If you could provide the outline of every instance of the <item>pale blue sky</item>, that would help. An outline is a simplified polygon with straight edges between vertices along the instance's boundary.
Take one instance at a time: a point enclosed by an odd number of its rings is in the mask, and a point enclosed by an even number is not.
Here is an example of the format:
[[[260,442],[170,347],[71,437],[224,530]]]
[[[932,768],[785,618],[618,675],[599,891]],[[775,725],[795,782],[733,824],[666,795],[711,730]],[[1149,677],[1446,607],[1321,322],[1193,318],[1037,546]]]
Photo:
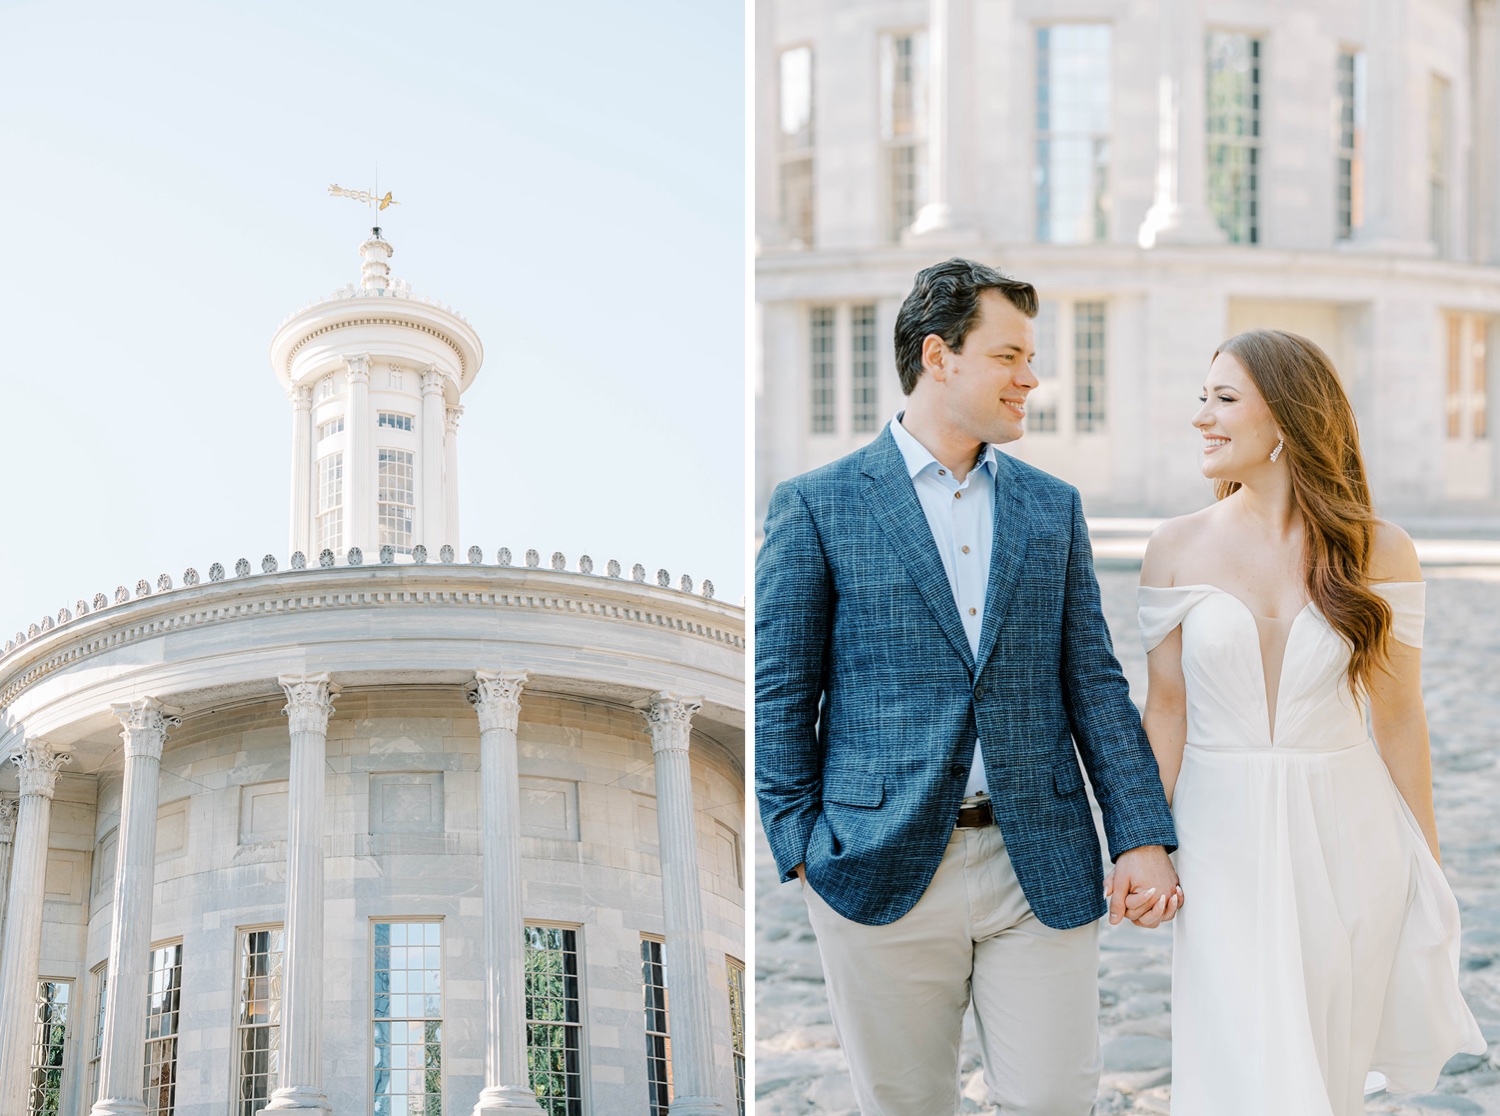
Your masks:
[[[393,273],[467,316],[487,347],[484,367],[466,395],[459,439],[462,546],[591,555],[715,580],[721,600],[744,594],[744,14],[740,4],[659,0],[637,3],[18,3],[0,0],[0,409],[6,514],[0,536],[0,641],[79,598],[241,557],[287,556],[291,416],[266,354],[274,330],[301,305],[358,278],[357,248],[372,222],[367,208],[326,194],[329,183],[368,189],[376,172],[401,203],[379,222],[395,249]]]

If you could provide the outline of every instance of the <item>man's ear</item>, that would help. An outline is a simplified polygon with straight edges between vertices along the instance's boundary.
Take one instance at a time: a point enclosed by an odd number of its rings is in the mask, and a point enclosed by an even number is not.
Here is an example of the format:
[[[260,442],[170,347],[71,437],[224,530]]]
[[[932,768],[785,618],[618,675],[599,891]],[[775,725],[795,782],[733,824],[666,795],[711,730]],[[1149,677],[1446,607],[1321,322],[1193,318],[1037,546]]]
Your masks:
[[[947,381],[947,359],[951,351],[941,337],[935,333],[925,336],[922,347],[922,358],[923,370],[939,381]]]

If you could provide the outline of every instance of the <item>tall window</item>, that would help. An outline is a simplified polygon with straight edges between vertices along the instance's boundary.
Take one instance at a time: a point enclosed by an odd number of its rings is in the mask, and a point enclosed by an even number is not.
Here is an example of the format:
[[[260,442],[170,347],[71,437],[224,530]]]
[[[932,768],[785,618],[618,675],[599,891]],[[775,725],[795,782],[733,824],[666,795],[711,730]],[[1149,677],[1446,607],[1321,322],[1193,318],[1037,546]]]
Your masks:
[[[1243,33],[1212,32],[1207,37],[1207,187],[1209,208],[1232,244],[1257,244],[1259,239],[1258,188],[1260,137],[1260,85],[1261,41]]]
[[[381,545],[392,545],[397,553],[408,554],[412,552],[414,507],[414,454],[409,451],[381,448],[379,452],[378,486],[379,490],[377,515]]]
[[[57,1116],[61,1097],[61,1077],[70,1018],[71,981],[41,980],[37,985],[35,1030],[31,1058],[31,1076],[28,1097],[28,1116]]]
[[[582,1116],[582,1026],[576,933],[572,928],[526,926],[526,1006],[528,1061],[531,1085],[546,1116]]]
[[[98,1098],[107,989],[107,967],[103,965],[94,970],[95,981],[94,1022],[93,1042],[88,1064],[87,1089],[83,1099],[86,1106],[91,1106]]]
[[[811,47],[801,46],[782,51],[779,61],[779,182],[781,219],[788,240],[809,247],[813,241],[814,219],[814,144],[813,57]]]
[[[1362,226],[1364,203],[1363,193],[1366,96],[1366,63],[1364,52],[1343,51],[1339,56],[1338,65],[1336,191],[1337,236],[1341,239],[1348,239]]]
[[[812,433],[833,433],[836,427],[835,394],[835,309],[831,307],[812,307],[809,313],[810,371],[810,427]]]
[[[319,549],[330,549],[336,552],[340,549],[342,538],[342,452],[330,454],[318,460],[319,483],[317,520]]]
[[[374,1116],[395,1116],[442,1111],[442,1051],[441,924],[434,922],[379,922],[375,924],[373,1018]]]
[[[1101,434],[1108,430],[1106,304],[1100,300],[1043,300],[1035,324],[1037,357],[1032,366],[1039,382],[1027,401],[1027,426],[1029,434],[1057,434],[1067,437],[1077,434]]]
[[[1487,393],[1487,320],[1479,315],[1450,313],[1446,315],[1447,363],[1446,392],[1447,436],[1450,441],[1484,440],[1488,438]]]
[[[745,986],[745,971],[743,963],[727,957],[728,984],[732,1051],[736,1088],[736,1101],[739,1116],[745,1116],[745,1077],[746,1055],[745,1012],[744,996]]]
[[[1449,217],[1449,179],[1448,175],[1450,144],[1450,88],[1447,80],[1432,74],[1429,93],[1429,215],[1430,237],[1440,257],[1448,255],[1450,248]]]
[[[875,305],[856,305],[850,310],[852,428],[857,433],[874,432],[879,426],[878,401],[878,350],[876,309]]]
[[[237,1069],[236,1116],[254,1116],[264,1106],[279,1083],[280,1026],[282,994],[283,931],[280,927],[245,931],[240,935],[239,1008],[237,1019]]]
[[[1037,28],[1037,196],[1037,239],[1048,243],[1074,243],[1103,240],[1107,237],[1111,61],[1111,28],[1107,25],[1067,24]]]
[[[175,1096],[181,987],[182,943],[153,948],[150,956],[145,1057],[145,1101],[147,1116],[171,1116],[175,1109]]]
[[[927,194],[926,140],[928,132],[927,34],[925,30],[884,34],[880,40],[880,125],[887,196],[887,235],[897,240],[912,223]]]
[[[664,942],[644,937],[641,942],[648,1088],[648,1116],[667,1116],[673,1092],[671,1069],[671,1051],[668,1021],[668,998],[664,959]]]

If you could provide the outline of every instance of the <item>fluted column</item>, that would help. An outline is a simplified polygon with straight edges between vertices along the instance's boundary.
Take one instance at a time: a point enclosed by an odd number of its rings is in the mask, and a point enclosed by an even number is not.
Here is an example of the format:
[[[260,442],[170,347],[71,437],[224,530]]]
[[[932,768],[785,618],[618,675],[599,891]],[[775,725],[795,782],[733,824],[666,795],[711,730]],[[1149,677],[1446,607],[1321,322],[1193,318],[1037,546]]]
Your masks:
[[[483,926],[485,973],[485,1086],[473,1111],[477,1114],[500,1111],[538,1113],[542,1112],[530,1085],[526,1062],[524,916],[521,875],[517,733],[520,695],[528,673],[479,671],[468,694],[480,720],[480,780],[482,836]]]
[[[666,945],[665,953],[674,1095],[670,1108],[671,1116],[725,1116],[726,1108],[714,1095],[716,1077],[712,1036],[712,995],[705,947],[689,752],[690,720],[702,705],[700,700],[661,691],[641,707],[650,729],[654,754]]]
[[[1141,247],[1171,244],[1219,244],[1228,239],[1206,207],[1206,85],[1205,26],[1202,14],[1202,0],[1161,0],[1159,21],[1160,71],[1158,78],[1158,155],[1155,199],[1137,234]]]
[[[444,484],[446,507],[445,523],[447,538],[441,541],[451,544],[456,548],[460,546],[456,440],[459,419],[463,413],[462,406],[447,406],[446,410]]]
[[[344,469],[345,491],[345,548],[360,547],[369,558],[376,544],[374,528],[374,484],[376,465],[372,443],[373,423],[369,402],[370,361],[368,354],[345,355],[349,392],[349,404],[346,428],[348,436]]]
[[[108,979],[110,989],[104,1005],[100,1092],[92,1110],[94,1116],[138,1116],[145,1111],[142,1068],[144,1057],[156,841],[161,756],[168,730],[180,722],[172,710],[151,697],[110,707],[123,726],[124,767],[111,918]]]
[[[311,532],[312,502],[312,439],[311,420],[312,388],[305,385],[297,385],[288,393],[293,405],[293,460],[291,501],[290,552],[309,554]]]
[[[927,147],[928,163],[928,199],[916,216],[908,235],[913,238],[937,236],[947,239],[972,237],[976,232],[972,202],[974,189],[973,158],[974,144],[970,126],[973,109],[973,0],[929,0],[929,121]]]
[[[3,928],[7,906],[8,887],[18,806],[19,799],[0,799],[0,942],[3,942]]]
[[[289,720],[290,754],[288,797],[287,896],[284,923],[283,997],[281,1032],[281,1083],[263,1111],[302,1110],[328,1110],[332,1108],[322,1087],[323,941],[324,907],[323,865],[324,799],[327,726],[338,687],[330,683],[328,673],[280,676],[278,680],[288,698],[284,711]]]
[[[430,366],[422,372],[421,486],[422,500],[418,515],[417,540],[435,553],[447,540],[446,509],[443,497],[443,483],[445,428],[444,376],[436,366]]]
[[[41,926],[52,800],[60,766],[71,759],[40,740],[28,740],[13,760],[19,771],[20,796],[16,819],[13,859],[6,903],[9,912],[0,949],[0,1113],[25,1113],[41,940]],[[142,1071],[138,1063],[136,1077],[139,1085]]]
[[[765,2],[755,5],[754,84],[755,109],[754,180],[755,202],[755,233],[758,249],[780,244],[782,239],[779,227],[779,113],[780,91],[779,55],[776,47],[774,25],[774,3]]]

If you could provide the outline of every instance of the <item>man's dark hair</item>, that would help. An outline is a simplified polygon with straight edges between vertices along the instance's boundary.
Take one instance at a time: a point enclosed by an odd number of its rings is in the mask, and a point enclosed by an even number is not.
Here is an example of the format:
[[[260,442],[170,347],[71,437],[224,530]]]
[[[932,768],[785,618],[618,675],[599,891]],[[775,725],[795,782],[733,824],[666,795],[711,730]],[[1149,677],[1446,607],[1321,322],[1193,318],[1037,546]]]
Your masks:
[[[1030,319],[1037,315],[1039,306],[1036,290],[1031,284],[1011,279],[994,268],[966,259],[956,257],[924,269],[917,274],[912,290],[903,303],[897,317],[894,334],[896,361],[903,394],[911,394],[923,370],[921,352],[927,335],[936,334],[955,352],[961,352],[966,337],[980,319],[980,296],[987,290],[995,290]]]

